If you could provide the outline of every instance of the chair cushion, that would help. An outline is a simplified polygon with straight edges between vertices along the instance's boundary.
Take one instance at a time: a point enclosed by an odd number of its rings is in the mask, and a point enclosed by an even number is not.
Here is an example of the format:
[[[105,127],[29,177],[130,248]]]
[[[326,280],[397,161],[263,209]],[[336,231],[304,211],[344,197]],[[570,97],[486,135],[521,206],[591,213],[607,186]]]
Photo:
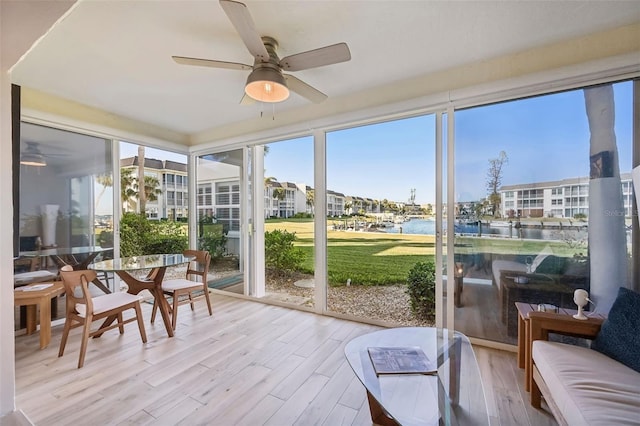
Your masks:
[[[553,400],[560,410],[569,425],[627,425],[638,424],[638,413],[637,408],[640,404],[640,375],[622,364],[594,350],[561,343],[537,340],[533,342],[532,357],[551,394]]]
[[[194,288],[199,289],[203,287],[203,283],[198,282],[185,279],[174,279],[170,280],[163,281],[162,286],[162,290],[171,292],[176,290],[185,289],[193,287]]]
[[[94,310],[92,314],[96,315],[104,312],[113,309],[126,305],[133,302],[143,300],[142,296],[134,295],[124,292],[116,292],[118,293],[113,293],[102,296],[92,298],[93,306]],[[84,317],[86,314],[86,305],[82,304],[76,304],[76,309],[80,316]]]
[[[592,348],[622,363],[640,373],[640,294],[620,286],[617,297],[597,337],[592,343]]]

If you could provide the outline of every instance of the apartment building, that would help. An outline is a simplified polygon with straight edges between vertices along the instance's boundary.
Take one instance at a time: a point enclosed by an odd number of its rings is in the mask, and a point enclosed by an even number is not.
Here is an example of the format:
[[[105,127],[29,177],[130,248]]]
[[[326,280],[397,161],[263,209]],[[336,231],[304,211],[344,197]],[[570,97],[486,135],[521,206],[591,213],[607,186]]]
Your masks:
[[[572,218],[579,214],[589,216],[589,177],[584,177],[526,184],[507,185],[500,188],[501,202],[501,213],[503,217],[549,217]],[[631,173],[621,173],[621,187],[623,199],[623,212],[611,213],[628,217],[632,215],[632,199],[633,195]]]
[[[146,203],[146,214],[149,219],[161,219],[176,220],[188,217],[188,187],[187,166],[183,163],[167,160],[160,160],[152,158],[144,158],[144,164],[145,176],[150,176],[157,180],[161,193],[157,193],[157,200],[148,199]],[[120,165],[122,169],[131,169],[134,176],[137,176],[138,162],[138,156],[125,158],[120,160]],[[123,207],[125,211],[138,211],[137,199],[133,198],[128,200],[123,200]]]

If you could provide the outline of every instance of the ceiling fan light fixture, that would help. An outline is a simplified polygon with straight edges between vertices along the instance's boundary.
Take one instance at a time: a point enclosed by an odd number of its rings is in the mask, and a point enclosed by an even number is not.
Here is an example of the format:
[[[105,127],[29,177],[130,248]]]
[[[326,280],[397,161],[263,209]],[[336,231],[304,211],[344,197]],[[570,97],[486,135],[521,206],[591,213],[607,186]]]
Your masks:
[[[29,153],[25,153],[21,155],[20,164],[38,167],[43,167],[47,165],[43,155],[39,154]]]
[[[245,88],[245,93],[256,101],[272,103],[281,102],[287,99],[290,93],[282,73],[278,70],[271,68],[263,67],[265,68],[258,68],[251,72],[247,80]]]

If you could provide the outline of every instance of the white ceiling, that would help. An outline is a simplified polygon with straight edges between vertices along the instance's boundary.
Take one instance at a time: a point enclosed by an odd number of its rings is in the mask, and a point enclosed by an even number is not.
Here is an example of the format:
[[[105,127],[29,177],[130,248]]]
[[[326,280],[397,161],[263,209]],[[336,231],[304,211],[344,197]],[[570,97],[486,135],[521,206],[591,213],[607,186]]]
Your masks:
[[[252,64],[252,58],[216,0],[178,1],[82,1],[37,44],[11,72],[15,83],[188,135],[256,117],[262,109],[271,115],[271,106],[243,106],[239,104],[248,72],[176,65],[170,55],[199,57]],[[280,44],[280,57],[340,42],[348,43],[353,58],[349,62],[298,72],[296,76],[330,96],[329,102],[349,102],[349,96],[361,91],[446,69],[640,21],[640,1],[280,1],[246,0],[260,34],[276,38]],[[290,99],[276,106],[276,113],[298,108],[316,108],[306,100],[292,93]]]

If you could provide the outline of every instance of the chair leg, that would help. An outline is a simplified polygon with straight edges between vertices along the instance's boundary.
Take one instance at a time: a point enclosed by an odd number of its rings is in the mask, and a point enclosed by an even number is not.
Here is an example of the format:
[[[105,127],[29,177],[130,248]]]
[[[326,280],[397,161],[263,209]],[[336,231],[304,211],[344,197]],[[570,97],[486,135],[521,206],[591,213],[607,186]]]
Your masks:
[[[60,345],[58,357],[64,356],[63,355],[67,341],[69,332],[70,332],[72,319],[68,318],[65,321],[63,332]]]
[[[82,368],[84,363],[86,352],[88,341],[89,340],[91,323],[92,319],[91,316],[85,318],[83,330],[80,350],[78,368]]]
[[[210,298],[209,290],[207,286],[205,284],[204,289],[204,294],[210,317],[212,314],[212,308]]]
[[[176,329],[177,321],[177,317],[179,301],[179,293],[176,291],[174,291],[173,295],[173,299],[172,320],[172,325],[174,331]]]
[[[153,324],[154,323],[158,307],[157,302],[154,297],[153,309],[152,307],[151,324]]]
[[[117,314],[117,318],[119,327],[120,334],[124,334],[124,329],[123,316],[122,312],[120,312]]]
[[[190,303],[191,310],[193,311],[195,310],[194,308],[194,304],[193,299],[192,292],[189,292],[188,295]]]
[[[143,343],[147,343],[147,338],[143,320],[142,316],[141,307],[139,302],[137,302],[134,306],[136,314],[137,321],[140,333]]]

